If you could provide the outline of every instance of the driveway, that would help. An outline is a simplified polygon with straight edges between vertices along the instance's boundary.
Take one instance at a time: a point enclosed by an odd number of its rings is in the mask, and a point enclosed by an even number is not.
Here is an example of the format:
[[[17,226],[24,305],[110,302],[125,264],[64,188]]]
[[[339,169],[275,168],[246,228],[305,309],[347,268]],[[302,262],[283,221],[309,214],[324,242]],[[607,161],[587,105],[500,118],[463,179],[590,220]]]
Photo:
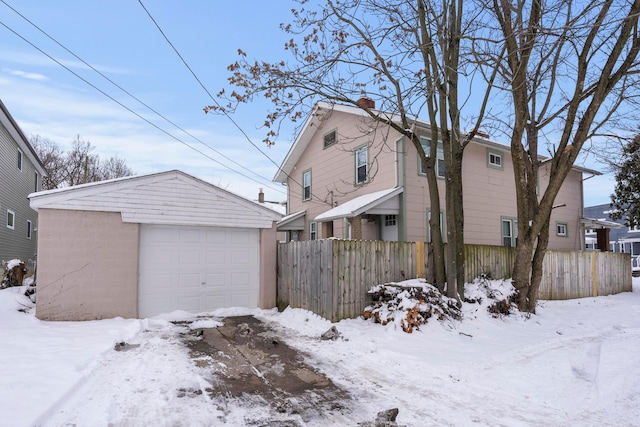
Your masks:
[[[222,397],[229,399],[245,399],[253,397],[267,404],[280,415],[292,415],[290,423],[284,424],[281,418],[276,425],[298,425],[295,419],[304,421],[324,417],[339,416],[348,410],[346,404],[350,399],[349,395],[338,387],[322,373],[305,363],[305,355],[290,347],[262,322],[252,316],[238,316],[224,318],[224,326],[194,330],[185,340],[195,364],[201,368],[210,369],[212,387],[205,389],[212,399],[218,401]],[[190,390],[184,390],[184,394],[189,394]],[[265,421],[264,426],[273,425]]]

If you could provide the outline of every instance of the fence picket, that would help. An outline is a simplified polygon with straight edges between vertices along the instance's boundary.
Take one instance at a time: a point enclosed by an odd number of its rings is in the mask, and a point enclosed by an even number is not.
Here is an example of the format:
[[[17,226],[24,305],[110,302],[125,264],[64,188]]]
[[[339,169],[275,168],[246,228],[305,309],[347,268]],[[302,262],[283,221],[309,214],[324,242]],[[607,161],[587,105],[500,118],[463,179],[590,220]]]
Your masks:
[[[367,293],[372,285],[400,281],[416,277],[418,262],[426,264],[425,272],[428,276],[432,270],[430,264],[430,248],[426,244],[423,258],[417,259],[416,242],[365,241],[329,240],[280,243],[278,247],[277,286],[277,300],[279,310],[288,306],[307,309],[334,322],[346,318],[352,318],[361,315],[369,301]],[[595,288],[599,296],[631,291],[631,259],[629,254],[597,252],[594,259],[593,252],[581,251],[547,251],[544,258],[542,280],[539,291],[539,299],[569,299],[593,296]],[[467,282],[483,274],[496,279],[511,277],[515,248],[475,245],[465,245],[466,275]]]

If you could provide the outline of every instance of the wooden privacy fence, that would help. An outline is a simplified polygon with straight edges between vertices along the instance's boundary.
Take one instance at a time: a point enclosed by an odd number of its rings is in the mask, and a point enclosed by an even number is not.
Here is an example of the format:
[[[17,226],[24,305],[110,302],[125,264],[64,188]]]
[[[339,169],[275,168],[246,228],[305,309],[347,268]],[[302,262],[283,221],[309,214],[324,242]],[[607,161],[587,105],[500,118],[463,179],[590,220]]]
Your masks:
[[[332,321],[356,317],[362,314],[369,301],[367,292],[374,285],[405,280],[430,275],[429,254],[421,242],[362,241],[328,239],[324,240],[282,243],[278,245],[277,302],[279,308],[283,310],[287,306],[306,309]],[[631,291],[631,260],[628,254],[603,252],[563,251],[547,251],[543,266],[543,276],[540,288],[540,299],[569,299]],[[482,275],[497,279],[511,277],[515,248],[478,245],[465,245],[466,278],[469,282]]]

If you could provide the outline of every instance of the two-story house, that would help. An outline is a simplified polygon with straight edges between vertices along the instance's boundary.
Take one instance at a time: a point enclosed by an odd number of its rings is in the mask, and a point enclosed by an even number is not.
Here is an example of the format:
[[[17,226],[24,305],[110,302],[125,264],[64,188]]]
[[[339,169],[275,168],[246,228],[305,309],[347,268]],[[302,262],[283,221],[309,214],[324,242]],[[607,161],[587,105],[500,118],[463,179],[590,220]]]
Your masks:
[[[364,239],[411,241],[430,241],[428,219],[435,214],[440,215],[444,224],[444,210],[435,213],[430,210],[429,190],[424,167],[413,144],[395,130],[374,120],[363,110],[357,107],[320,102],[315,106],[289,151],[273,180],[288,187],[288,214],[278,224],[278,231],[289,231],[289,240],[312,240],[332,237],[350,239],[354,234],[354,227],[360,227],[357,234]],[[517,239],[516,191],[509,147],[489,139],[488,135],[479,135],[465,148],[463,171],[465,226],[465,243],[476,244],[515,246]],[[580,220],[583,208],[583,173],[600,174],[596,171],[576,167],[571,171],[557,197],[551,218],[550,249],[584,249],[584,227]],[[416,119],[415,126],[427,153],[432,142],[428,123]],[[444,208],[444,165],[442,149],[438,149],[437,171],[442,210]],[[548,165],[542,164],[539,187],[546,187]],[[373,108],[373,100],[363,99],[369,106]]]
[[[0,100],[0,261],[8,261],[12,259],[20,259],[24,262],[35,259],[36,251],[37,212],[30,207],[28,195],[33,192],[40,190],[42,177],[46,175],[44,167],[28,140],[11,115],[4,104]]]

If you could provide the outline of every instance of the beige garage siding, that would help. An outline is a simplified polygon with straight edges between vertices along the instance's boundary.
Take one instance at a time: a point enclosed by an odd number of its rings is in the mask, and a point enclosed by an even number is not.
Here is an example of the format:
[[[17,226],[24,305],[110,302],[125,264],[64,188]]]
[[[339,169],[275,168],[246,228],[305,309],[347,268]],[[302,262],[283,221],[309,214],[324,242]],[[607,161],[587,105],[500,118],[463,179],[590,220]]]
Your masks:
[[[39,213],[39,224],[36,317],[45,320],[90,320],[117,317],[134,318],[138,317],[137,296],[139,224],[122,223],[120,214],[111,212],[80,211],[40,208]]]

